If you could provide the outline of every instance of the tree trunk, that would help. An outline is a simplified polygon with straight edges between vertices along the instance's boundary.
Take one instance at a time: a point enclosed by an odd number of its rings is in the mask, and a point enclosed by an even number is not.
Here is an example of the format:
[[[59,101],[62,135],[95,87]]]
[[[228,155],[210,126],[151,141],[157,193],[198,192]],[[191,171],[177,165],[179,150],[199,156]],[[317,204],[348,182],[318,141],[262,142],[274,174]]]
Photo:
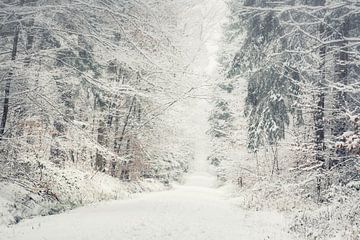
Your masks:
[[[130,117],[133,111],[134,104],[135,104],[136,97],[135,95],[132,99],[129,109],[128,113],[125,119],[123,128],[122,129],[120,137],[115,141],[115,147],[114,147],[116,152],[119,153],[120,151],[121,146],[124,139],[125,134],[127,127],[128,126]]]
[[[11,83],[14,74],[14,70],[12,69],[11,69],[7,76],[5,81],[4,96],[4,102],[3,106],[2,117],[0,125],[0,142],[3,138],[5,133],[5,128],[6,126],[9,109],[9,102]],[[13,43],[11,58],[13,62],[16,60],[18,45],[20,29],[20,24],[17,24],[15,29]]]
[[[4,101],[2,115],[0,126],[0,141],[2,141],[4,137],[5,131],[9,110],[9,103],[11,84],[13,77],[14,73],[14,69],[10,69],[10,71],[7,76],[5,80],[4,97]],[[15,27],[11,57],[11,61],[14,63],[16,59],[18,50],[18,46],[20,30],[20,26],[21,16],[18,16],[18,21]],[[24,0],[20,0],[20,6],[21,8],[24,4]]]
[[[28,25],[27,35],[26,44],[26,53],[27,55],[24,60],[25,66],[27,66],[30,64],[31,56],[31,52],[30,52],[33,47],[34,37],[34,31],[33,27],[34,23],[34,19],[31,19]]]
[[[106,125],[104,120],[100,119],[97,133],[98,132],[97,142],[102,146],[106,146]],[[105,169],[106,161],[106,160],[101,151],[97,150],[96,154],[96,158],[95,163],[97,170],[102,171]]]
[[[335,74],[338,86],[341,86],[341,90],[338,90],[335,97],[334,111],[333,114],[334,120],[334,124],[332,130],[332,134],[335,140],[336,141],[346,130],[346,110],[345,110],[347,94],[344,89],[348,82],[348,63],[349,59],[348,46],[348,42],[344,39],[349,36],[350,22],[348,17],[346,17],[339,31],[340,35],[339,37],[343,40],[339,44],[338,49],[338,53],[336,57]],[[341,158],[345,157],[346,153],[345,149],[341,148],[336,150],[336,159],[333,159],[329,164],[329,169],[334,163],[334,161],[338,161],[340,157]]]
[[[325,146],[324,142],[325,134],[324,110],[325,108],[325,81],[326,73],[325,69],[326,65],[326,46],[322,45],[320,49],[320,60],[319,71],[320,75],[317,86],[319,91],[316,97],[317,104],[314,116],[315,128],[315,140],[316,160],[319,161],[324,162],[325,160],[324,156]],[[323,23],[320,25],[319,32],[322,39],[325,33],[325,27]]]

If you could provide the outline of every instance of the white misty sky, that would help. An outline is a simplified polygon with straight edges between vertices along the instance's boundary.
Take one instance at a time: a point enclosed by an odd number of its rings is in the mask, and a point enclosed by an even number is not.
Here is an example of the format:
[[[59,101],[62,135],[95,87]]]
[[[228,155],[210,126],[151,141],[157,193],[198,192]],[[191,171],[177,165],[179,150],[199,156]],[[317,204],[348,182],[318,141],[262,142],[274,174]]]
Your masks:
[[[209,99],[202,99],[211,96],[212,87],[210,86],[216,80],[217,66],[217,55],[218,47],[222,34],[221,24],[226,20],[226,6],[223,0],[198,0],[189,8],[183,9],[181,14],[184,15],[179,19],[183,19],[182,25],[184,30],[184,35],[188,36],[188,52],[191,70],[197,74],[193,76],[189,80],[191,85],[196,87],[195,96],[200,96],[197,98],[190,98],[180,103],[177,109],[180,118],[182,118],[187,138],[193,140],[193,149],[195,152],[195,160],[193,168],[194,171],[204,171],[207,165],[206,159],[210,151],[210,139],[206,133],[210,128],[208,120],[211,108],[211,103]]]

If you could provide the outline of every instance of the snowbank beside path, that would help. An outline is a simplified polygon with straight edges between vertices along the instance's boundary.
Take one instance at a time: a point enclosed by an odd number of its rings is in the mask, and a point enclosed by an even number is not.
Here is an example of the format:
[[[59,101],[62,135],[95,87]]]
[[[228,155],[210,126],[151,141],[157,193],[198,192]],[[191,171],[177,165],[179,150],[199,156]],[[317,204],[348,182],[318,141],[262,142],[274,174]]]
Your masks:
[[[137,193],[164,190],[166,187],[161,183],[154,180],[146,180],[130,182],[124,182],[105,174],[93,172],[85,172],[75,169],[62,169],[54,168],[51,172],[49,167],[47,173],[43,177],[43,182],[47,184],[44,187],[40,184],[21,182],[21,185],[14,182],[0,182],[0,225],[5,225],[17,223],[24,219],[36,216],[40,216],[51,215],[81,206],[102,201],[118,199],[126,199]]]

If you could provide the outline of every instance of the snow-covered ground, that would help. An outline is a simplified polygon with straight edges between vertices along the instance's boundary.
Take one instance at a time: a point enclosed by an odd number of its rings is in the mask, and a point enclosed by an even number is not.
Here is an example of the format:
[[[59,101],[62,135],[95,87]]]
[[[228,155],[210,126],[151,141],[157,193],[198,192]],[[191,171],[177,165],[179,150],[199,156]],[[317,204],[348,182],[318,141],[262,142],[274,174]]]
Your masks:
[[[34,216],[55,214],[64,211],[89,204],[114,199],[128,199],[134,194],[138,194],[142,192],[157,191],[163,190],[166,188],[162,183],[155,180],[124,182],[102,173],[81,171],[73,168],[64,169],[62,170],[47,164],[47,171],[44,175],[47,184],[46,186],[50,192],[41,194],[35,187],[35,185],[29,184],[24,186],[14,183],[4,182],[0,182],[0,225],[6,225],[13,224],[23,219],[30,218]],[[56,197],[56,199],[51,198],[51,196]],[[0,234],[0,240],[2,239]]]
[[[226,239],[259,240],[269,239],[278,240],[290,240],[291,236],[286,233],[287,224],[285,219],[278,214],[267,212],[257,212],[245,211],[232,205],[226,197],[225,191],[214,187],[215,179],[212,175],[207,173],[196,172],[190,175],[185,184],[177,187],[170,191],[143,194],[134,199],[128,200],[107,202],[81,208],[58,215],[34,218],[9,227],[0,227],[0,239],[5,240],[62,240],[66,239],[77,240],[136,240],[164,240],[168,239],[174,240],[178,239],[189,240],[212,240]]]

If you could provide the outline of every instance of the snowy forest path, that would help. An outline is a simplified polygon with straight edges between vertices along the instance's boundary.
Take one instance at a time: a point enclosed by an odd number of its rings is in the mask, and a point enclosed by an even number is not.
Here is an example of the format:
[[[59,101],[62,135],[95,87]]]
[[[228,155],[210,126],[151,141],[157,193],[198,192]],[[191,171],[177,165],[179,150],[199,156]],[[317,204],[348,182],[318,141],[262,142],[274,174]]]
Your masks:
[[[232,240],[262,240],[266,239],[281,240],[290,240],[291,238],[285,231],[286,223],[284,218],[274,213],[244,211],[232,204],[226,197],[225,191],[212,185],[215,181],[213,176],[204,172],[195,172],[187,178],[186,184],[177,186],[172,190],[168,191],[144,194],[134,199],[108,202],[80,208],[54,216],[38,217],[21,222],[4,230],[0,239],[5,240],[62,240],[66,239],[77,240],[173,240],[179,239],[188,240]]]
[[[222,0],[197,0],[184,5],[184,9],[179,10],[182,14],[183,24],[178,24],[183,27],[184,36],[189,36],[178,44],[186,46],[188,42],[192,43],[188,51],[189,71],[194,73],[193,79],[188,79],[194,95],[177,104],[171,112],[174,119],[180,119],[185,128],[185,135],[194,150],[194,161],[190,163],[192,171],[186,176],[184,185],[177,185],[169,191],[142,194],[132,199],[106,202],[83,207],[57,215],[41,217],[25,220],[16,225],[0,229],[0,240],[181,240],[290,240],[291,238],[286,232],[287,226],[286,219],[278,213],[246,211],[233,204],[228,198],[226,190],[216,186],[216,177],[210,173],[207,160],[211,147],[210,137],[205,133],[210,128],[208,120],[211,108],[212,84],[212,79],[216,79],[217,57],[218,42],[221,37],[221,22],[225,15],[225,6]],[[200,80],[198,76],[204,76]]]

